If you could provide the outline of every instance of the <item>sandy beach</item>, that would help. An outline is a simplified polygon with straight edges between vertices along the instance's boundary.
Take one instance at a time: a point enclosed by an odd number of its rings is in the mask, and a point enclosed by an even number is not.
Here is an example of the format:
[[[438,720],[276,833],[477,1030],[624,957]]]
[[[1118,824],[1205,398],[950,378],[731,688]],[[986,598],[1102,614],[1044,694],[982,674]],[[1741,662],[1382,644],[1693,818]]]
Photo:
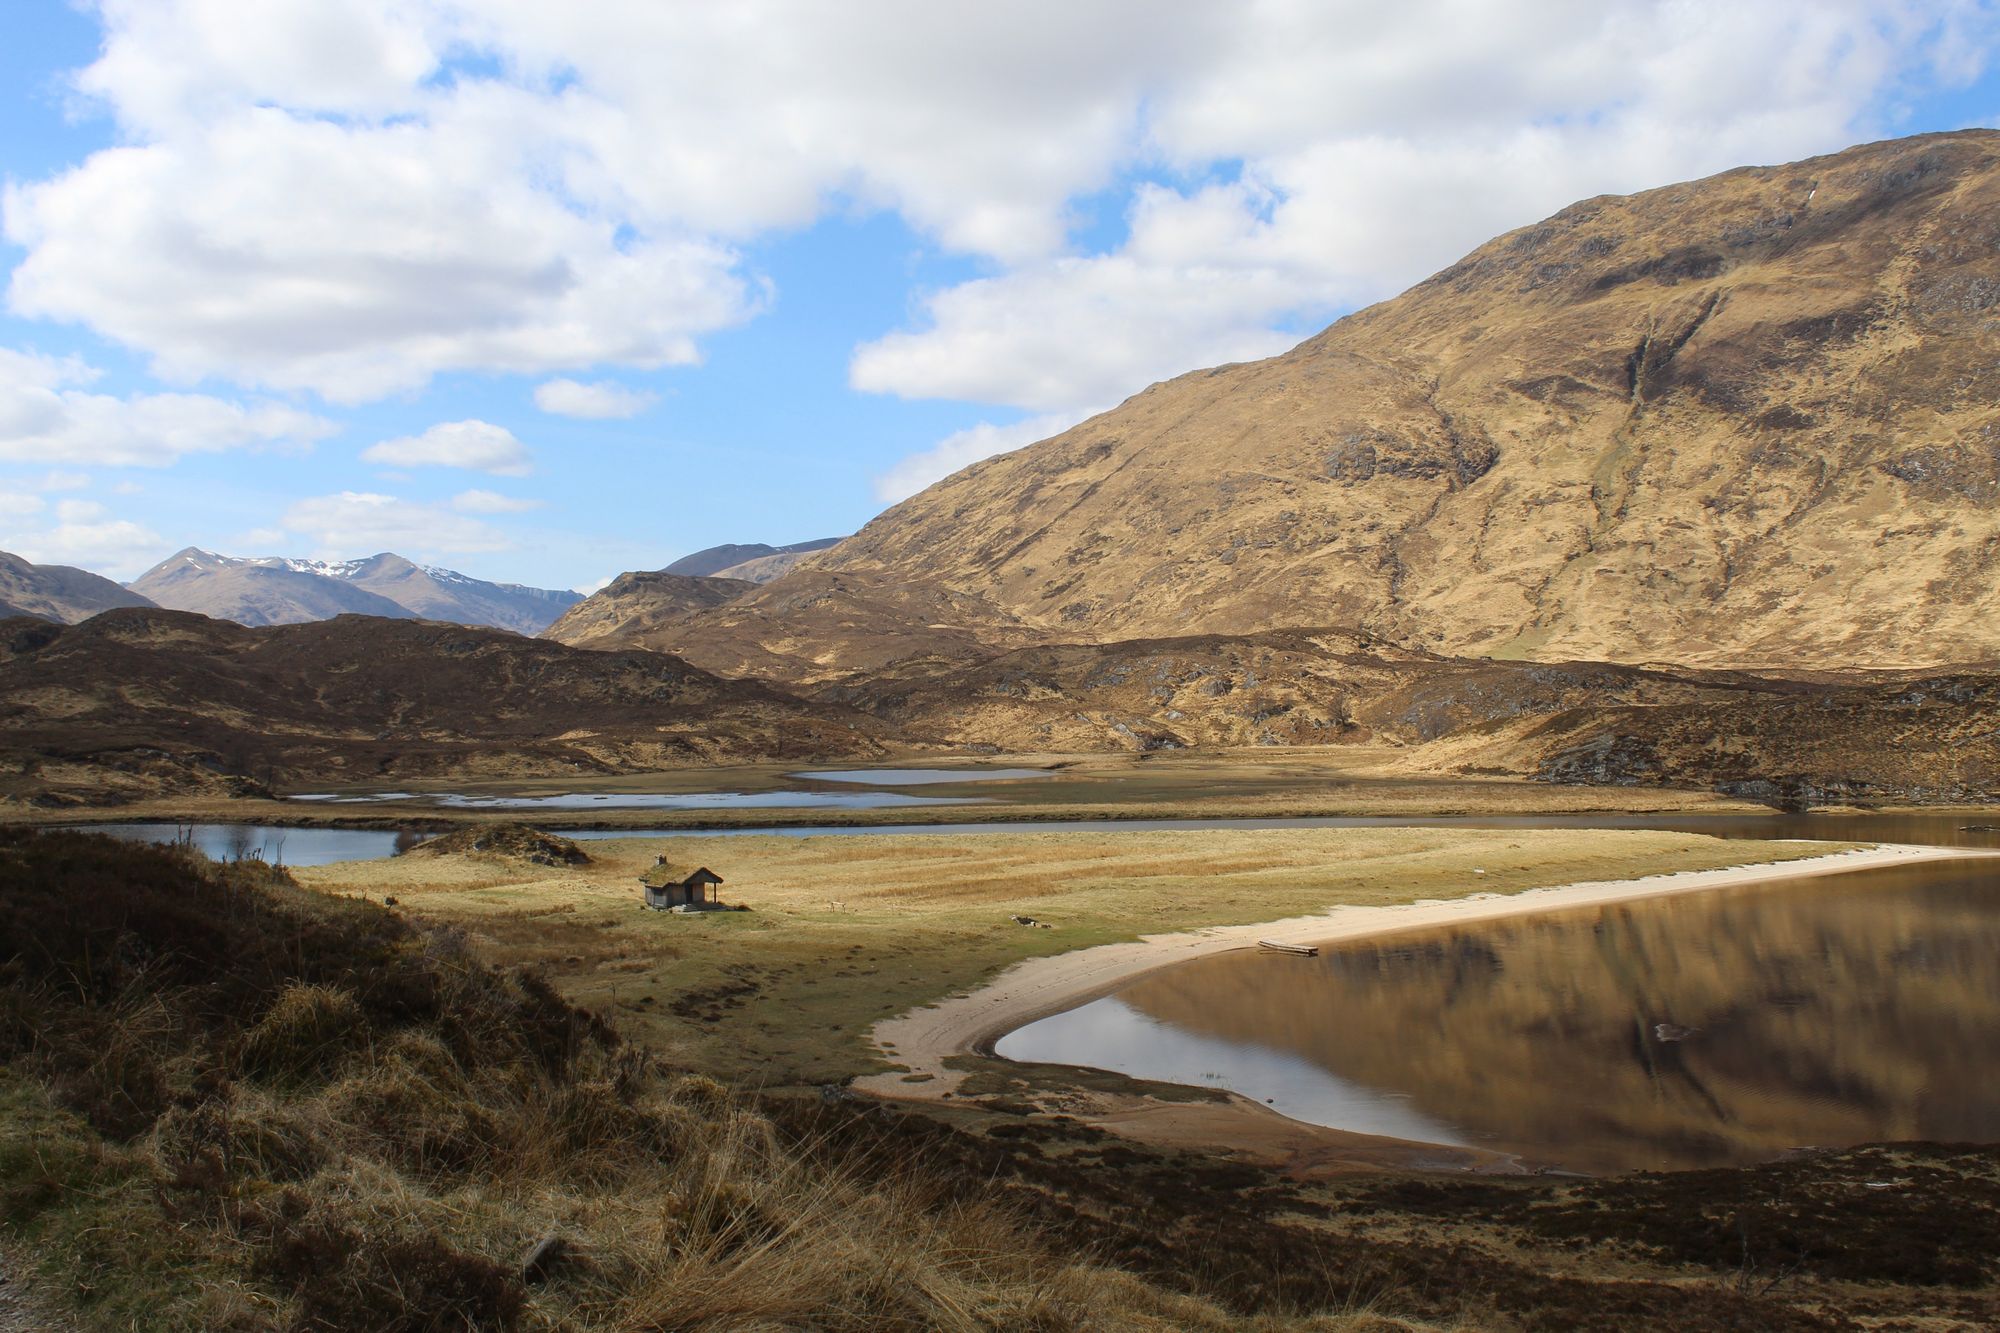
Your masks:
[[[1188,960],[1231,950],[1257,948],[1259,941],[1326,944],[1420,928],[1465,923],[1932,860],[1999,855],[1960,848],[1884,845],[1792,861],[1537,888],[1513,894],[1475,894],[1455,900],[1422,900],[1395,906],[1342,906],[1322,913],[1268,922],[1150,936],[1021,962],[984,986],[882,1022],[870,1034],[878,1050],[902,1070],[854,1080],[855,1089],[894,1100],[935,1101],[957,1095],[965,1076],[945,1064],[953,1056],[990,1053],[992,1043],[1018,1027],[1110,992],[1143,975]],[[1355,1142],[1366,1138],[1293,1122],[1254,1103],[1234,1098],[1241,1106],[1231,1121],[1239,1135],[1243,1112],[1274,1121],[1260,1137],[1321,1142],[1330,1134]],[[1150,1118],[1185,1122],[1193,1113],[1190,1108],[1160,1106]],[[1092,1119],[1113,1128],[1133,1118],[1133,1107]],[[1214,1136],[1182,1123],[1171,1138],[1212,1140]]]

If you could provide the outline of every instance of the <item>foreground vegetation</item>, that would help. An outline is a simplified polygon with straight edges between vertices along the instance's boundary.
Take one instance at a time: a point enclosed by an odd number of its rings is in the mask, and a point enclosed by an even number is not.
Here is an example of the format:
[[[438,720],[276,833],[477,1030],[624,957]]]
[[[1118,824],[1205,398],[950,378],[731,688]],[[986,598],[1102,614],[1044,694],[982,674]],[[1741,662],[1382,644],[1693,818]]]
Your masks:
[[[0,837],[0,937],[6,951],[0,1186],[10,1237],[30,1246],[93,1323],[107,1327],[215,1329],[697,1328],[1077,1328],[1117,1324],[1223,1328],[1222,1309],[1058,1254],[1004,1207],[955,1192],[893,1155],[830,1155],[809,1111],[769,1114],[703,1077],[666,1072],[529,974],[495,972],[476,961],[458,930],[416,927],[377,906],[310,895],[256,863],[214,868],[169,851],[61,835]],[[524,1280],[521,1257],[544,1235],[563,1238],[540,1281]]]
[[[1145,835],[1098,861],[1020,839],[980,846],[903,839],[737,840],[702,848],[760,909],[691,919],[637,911],[627,878],[658,844],[594,844],[591,866],[549,867],[486,850],[318,871],[320,892],[254,862],[220,867],[170,851],[65,834],[0,833],[0,1237],[95,1328],[254,1329],[1511,1329],[1973,1327],[1992,1322],[2000,1224],[2000,1152],[1918,1145],[1815,1156],[1762,1168],[1598,1181],[1270,1171],[1221,1154],[1150,1149],[1008,1096],[925,1115],[822,1089],[755,1091],[862,1058],[854,1032],[828,1033],[831,1055],[810,1055],[810,1031],[838,1015],[846,1027],[1030,950],[1208,916],[1282,910],[1330,890],[1425,897],[1484,856],[1482,889],[1745,855],[1745,849],[1600,841],[1458,844],[1433,831],[1371,831],[1329,866],[1328,843],[1219,844],[1201,864]],[[992,924],[1018,902],[1063,905],[1072,917],[1052,932]],[[402,901],[394,910],[325,890],[364,871]],[[840,945],[824,1000],[791,951]],[[764,991],[714,993],[754,957]],[[557,955],[553,977],[491,961]],[[578,994],[606,999],[602,1019],[572,1004]],[[559,1241],[530,1272],[523,1259],[548,1237]]]

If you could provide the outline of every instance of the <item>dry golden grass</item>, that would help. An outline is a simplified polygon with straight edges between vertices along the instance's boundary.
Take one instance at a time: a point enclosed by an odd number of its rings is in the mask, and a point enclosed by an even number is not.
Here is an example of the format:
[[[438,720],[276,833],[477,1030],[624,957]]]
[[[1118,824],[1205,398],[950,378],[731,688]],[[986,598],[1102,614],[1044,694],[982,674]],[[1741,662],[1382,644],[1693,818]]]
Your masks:
[[[742,1083],[766,1086],[837,1082],[882,1065],[865,1038],[873,1023],[976,984],[1019,959],[1158,932],[1278,919],[1347,904],[1376,905],[1790,858],[1829,850],[1824,844],[1746,843],[1667,833],[1437,829],[1336,829],[1149,831],[1099,829],[1057,834],[769,836],[592,841],[593,865],[559,871],[444,858],[344,864],[299,871],[302,882],[325,891],[395,897],[415,913],[464,925],[491,957],[539,965],[570,999],[605,1012],[670,1059]],[[752,912],[678,916],[641,910],[635,878],[663,850],[677,863],[706,864],[725,877],[724,899],[752,906]],[[1053,923],[1050,930],[1023,929],[1015,914]]]

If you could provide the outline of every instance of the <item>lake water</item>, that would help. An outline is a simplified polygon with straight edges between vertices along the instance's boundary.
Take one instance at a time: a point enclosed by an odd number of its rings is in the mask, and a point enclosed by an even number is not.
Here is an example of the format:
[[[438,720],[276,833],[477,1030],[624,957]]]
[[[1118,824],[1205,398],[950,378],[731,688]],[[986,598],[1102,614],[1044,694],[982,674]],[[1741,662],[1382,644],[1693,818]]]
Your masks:
[[[658,828],[576,829],[545,821],[549,831],[577,840],[739,836],[966,835],[1021,833],[1091,834],[1169,830],[1418,827],[1651,829],[1700,833],[1739,839],[1793,838],[1830,841],[1893,842],[2000,849],[2000,833],[1965,829],[2000,817],[1956,815],[1598,815],[1530,817],[1326,817],[1254,819],[1204,819],[972,821],[934,824],[749,826],[723,829]],[[286,864],[311,865],[389,857],[413,834],[369,829],[301,828],[251,824],[130,823],[82,826],[121,837],[158,842],[172,841],[192,828],[195,844],[218,859],[231,859],[244,846],[265,846],[282,839]],[[884,798],[893,804],[971,804],[965,799],[907,797],[894,793],[826,793],[826,797]],[[578,814],[592,807],[568,805],[547,808]]]
[[[979,804],[980,798],[915,796],[897,792],[771,792],[765,793],[699,792],[695,793],[567,793],[542,796],[500,795],[430,794],[419,797],[398,793],[367,796],[306,795],[290,799],[345,804],[416,800],[444,808],[520,811],[571,811],[638,809],[677,810],[710,810],[752,808],[785,809],[856,809]]]
[[[230,861],[255,857],[274,864],[302,867],[389,857],[422,840],[425,835],[409,831],[286,827],[250,824],[208,824],[126,823],[79,826],[81,831],[95,832],[131,841],[169,843],[184,839],[215,861]]]
[[[1334,944],[1312,959],[1245,950],[1175,965],[1094,1002],[1011,1033],[996,1049],[1009,1059],[1089,1065],[1150,1079],[1234,1089],[1297,1119],[1365,1132],[1512,1152],[1527,1163],[1591,1172],[1699,1167],[1771,1160],[1793,1149],[1885,1140],[2000,1141],[2000,892],[2000,868],[1966,860],[1838,874],[1765,887],[1708,892]]]

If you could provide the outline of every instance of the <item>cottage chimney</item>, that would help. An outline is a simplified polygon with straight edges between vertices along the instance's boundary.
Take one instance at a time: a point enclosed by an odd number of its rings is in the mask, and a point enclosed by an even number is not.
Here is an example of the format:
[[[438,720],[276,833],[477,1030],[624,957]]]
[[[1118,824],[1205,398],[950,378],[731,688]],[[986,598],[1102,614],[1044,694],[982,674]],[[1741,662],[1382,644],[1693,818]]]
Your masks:
[[[666,865],[668,857],[664,854],[660,854],[656,856],[656,865]]]

